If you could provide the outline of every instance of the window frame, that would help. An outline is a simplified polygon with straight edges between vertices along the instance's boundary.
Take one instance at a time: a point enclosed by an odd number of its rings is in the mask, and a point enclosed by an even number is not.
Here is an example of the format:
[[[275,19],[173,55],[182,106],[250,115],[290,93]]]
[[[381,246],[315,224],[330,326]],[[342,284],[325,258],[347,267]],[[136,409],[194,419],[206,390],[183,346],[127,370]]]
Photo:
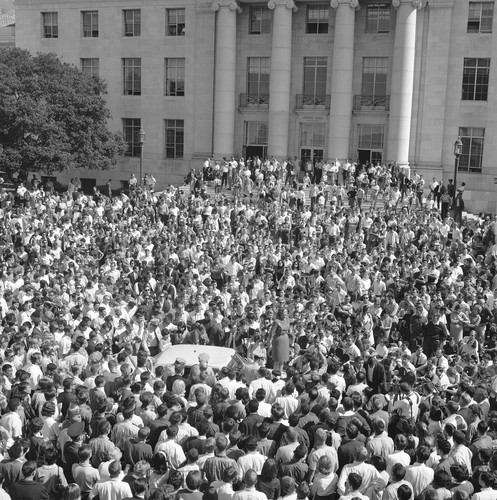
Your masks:
[[[269,125],[267,121],[245,121],[244,140],[244,146],[268,146],[268,135]],[[251,136],[256,137],[255,142],[250,140],[251,134],[254,134]],[[261,136],[261,131],[266,133]]]
[[[464,58],[463,65],[462,92],[461,100],[466,101],[488,101],[490,70],[490,58]],[[475,65],[471,65],[473,60]]]
[[[259,97],[264,96],[268,96],[269,93],[271,62],[270,57],[247,57],[247,94]],[[255,78],[251,78],[251,76],[255,76]],[[262,71],[267,69],[267,72]],[[257,71],[251,71],[253,70],[259,70]]]
[[[254,5],[250,6],[248,31],[249,35],[265,35],[271,33],[272,23],[272,14],[270,9],[265,5]],[[254,23],[259,23],[260,26],[259,29],[254,28]],[[254,15],[257,15],[257,10],[261,18],[257,19],[254,19]]]
[[[458,172],[475,173],[482,173],[483,169],[483,159],[484,149],[485,131],[485,127],[459,127],[459,135],[463,144],[461,157],[459,158],[458,167]],[[473,162],[476,166],[472,166]],[[480,134],[477,133],[481,130]]]
[[[123,37],[141,37],[141,9],[123,9]],[[128,15],[132,15],[132,19],[128,19]]]
[[[494,1],[470,1],[468,7],[467,34],[491,34],[492,32],[493,23]],[[484,5],[491,5],[491,14],[484,15]],[[479,6],[479,11],[477,16],[472,16],[472,12],[476,14],[476,9],[471,8],[477,6]],[[482,25],[489,26],[482,29]],[[488,24],[488,20],[490,21]]]
[[[299,127],[299,145],[300,149],[303,148],[320,149],[324,149],[326,145],[326,127],[324,122],[300,122]],[[304,140],[304,132],[309,133],[309,140]],[[322,141],[319,143],[319,137],[322,137]],[[317,127],[321,129],[321,131],[317,131]]]
[[[186,62],[185,58],[164,58],[164,95],[170,97],[185,97],[185,84]],[[175,91],[170,91],[170,85],[174,84]],[[174,60],[175,64],[171,64]],[[178,64],[182,61],[182,65]],[[168,73],[175,73],[171,75]],[[182,75],[180,74],[182,69]],[[182,89],[180,88],[182,84]]]
[[[374,57],[364,56],[362,62],[361,85],[361,96],[378,97],[386,97],[387,93],[388,75],[388,63],[389,65],[388,57]],[[365,73],[366,67],[366,62],[374,60],[374,71],[369,73]],[[365,75],[373,75],[373,81],[371,82],[365,81]],[[372,93],[365,93],[365,86],[372,86]],[[378,75],[385,75],[384,82],[378,79]],[[378,87],[381,87],[384,86],[384,93],[380,92]],[[373,68],[373,65],[368,67]],[[378,71],[380,69],[385,71]],[[379,64],[380,62],[385,64]]]
[[[90,11],[81,11],[82,19],[82,38],[99,38],[99,10],[92,10]],[[85,23],[85,17],[89,15],[90,17],[90,24]],[[94,17],[96,17],[96,30],[94,23]],[[89,30],[85,30],[85,26],[89,26]]]
[[[304,96],[313,98],[325,96],[326,94],[328,74],[327,72],[328,66],[328,58],[325,56],[312,56],[308,57],[304,57],[303,66],[303,73],[302,92]],[[308,80],[306,79],[307,71],[305,70],[313,70],[313,78]],[[324,68],[324,80],[322,73],[319,79],[320,74],[319,70]],[[307,91],[310,84],[312,87],[312,92]],[[323,92],[320,92],[318,87],[322,87]],[[309,64],[313,61],[314,59],[314,64]],[[325,64],[319,64],[319,62],[324,63]]]
[[[59,39],[58,11],[49,11],[41,13],[42,17],[42,39]],[[51,22],[49,25],[47,22],[50,18]]]
[[[86,74],[94,78],[99,78],[99,58],[81,58],[81,69],[82,73]],[[91,61],[92,62],[97,62],[97,65],[89,63],[91,64],[86,65],[86,63]],[[96,75],[95,72],[95,67],[96,69]]]
[[[367,3],[366,20],[366,33],[373,34],[386,34],[390,32],[391,14],[391,8],[389,4],[380,2],[373,2]],[[386,19],[382,19],[382,13],[387,14]],[[382,29],[381,28],[384,24],[386,27]]]
[[[128,96],[142,96],[141,81],[141,58],[122,58],[123,78],[123,95]],[[131,78],[127,78],[127,70],[130,71],[131,69]],[[127,62],[132,63],[127,65]],[[138,60],[139,64],[136,64]]]
[[[306,16],[306,25],[305,34],[329,34],[329,17],[330,5],[328,4],[318,3],[316,4],[311,4],[307,5]],[[315,22],[311,22],[310,13],[317,10],[317,16]],[[326,14],[321,21],[321,13],[326,13]],[[315,31],[309,28],[314,25],[316,25]],[[326,17],[326,21],[324,21],[324,17]]]
[[[385,144],[385,126],[382,124],[369,124],[358,124],[357,149],[368,150],[383,151]],[[361,142],[361,138],[370,136],[370,141],[368,144]],[[375,135],[381,137],[381,140],[377,142],[374,142]],[[369,128],[369,134],[360,133],[363,131],[366,132]],[[375,134],[375,129],[381,130],[381,133],[376,132]]]
[[[127,149],[124,155],[130,157],[139,157],[141,152],[139,137],[140,130],[142,125],[141,118],[122,118],[123,134],[125,141],[127,145]],[[133,122],[128,124],[127,122]]]
[[[164,156],[168,159],[184,159],[185,134],[184,119],[164,119]],[[168,143],[168,134],[172,134],[175,137],[172,143]],[[173,154],[168,154],[170,150]]]
[[[166,8],[166,36],[175,36],[173,37],[185,36],[186,30],[186,9],[180,7],[176,8]],[[174,12],[176,15],[176,19],[172,21],[171,17]],[[181,22],[181,16],[177,16],[179,12],[182,12],[183,22]]]

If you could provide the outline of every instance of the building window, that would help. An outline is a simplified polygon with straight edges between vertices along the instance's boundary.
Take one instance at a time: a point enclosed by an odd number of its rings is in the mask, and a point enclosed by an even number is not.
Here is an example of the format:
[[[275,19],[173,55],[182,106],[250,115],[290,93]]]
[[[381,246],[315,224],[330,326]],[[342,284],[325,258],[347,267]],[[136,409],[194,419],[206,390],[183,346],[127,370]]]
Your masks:
[[[265,6],[250,6],[249,23],[249,34],[269,34],[271,31],[271,11]]]
[[[185,58],[165,58],[165,96],[185,96]]]
[[[126,156],[131,156],[136,157],[140,156],[140,151],[139,134],[141,126],[141,119],[137,118],[123,118],[123,133],[125,140],[127,144],[127,150],[125,153]]]
[[[124,24],[124,36],[129,37],[137,37],[141,35],[141,9],[134,9],[130,10],[123,10]]]
[[[58,12],[47,12],[42,14],[43,32],[43,38],[58,38]]]
[[[380,98],[384,98],[386,95],[387,77],[388,63],[388,58],[384,57],[364,57],[363,60],[362,85],[361,94],[363,97]]]
[[[247,82],[247,91],[249,95],[258,98],[269,95],[270,60],[268,57],[248,57]]]
[[[99,15],[98,11],[82,11],[82,17],[83,37],[99,37]]]
[[[484,143],[484,137],[485,129],[483,128],[469,127],[459,127],[459,135],[463,143],[462,154],[459,161],[459,171],[481,173],[482,169],[482,163]]]
[[[469,2],[469,8],[467,30],[468,33],[492,33],[493,14],[494,2]]]
[[[329,4],[320,4],[318,5],[308,5],[307,12],[306,33],[311,34],[324,34],[328,33],[329,19]]]
[[[377,125],[359,124],[359,130],[358,149],[367,150],[383,150],[384,144],[384,125]]]
[[[300,123],[300,142],[302,147],[325,147],[325,127],[324,123]]]
[[[324,155],[325,139],[325,123],[310,123],[305,122],[300,124],[300,160],[304,166],[307,162],[311,162],[314,164],[322,159]]]
[[[245,145],[268,145],[268,122],[245,122]]]
[[[367,6],[367,16],[366,33],[389,33],[390,29],[390,4],[374,3],[368,3]]]
[[[168,119],[170,120],[165,120],[165,152],[166,158],[176,159],[183,158],[184,152],[184,120]]]
[[[124,58],[123,61],[123,91],[124,95],[141,95],[141,58]]]
[[[185,36],[185,8],[179,8],[177,9],[166,9],[166,20],[167,24],[166,29],[166,36]]]
[[[85,58],[81,59],[81,69],[83,73],[87,75],[96,78],[100,77],[99,76],[99,59],[97,58]]]
[[[486,101],[488,96],[489,75],[490,63],[490,59],[486,58],[464,58],[464,62],[462,92],[462,100]]]
[[[326,92],[327,70],[327,57],[305,57],[304,60],[303,83],[303,92],[304,96],[315,98],[325,96]]]

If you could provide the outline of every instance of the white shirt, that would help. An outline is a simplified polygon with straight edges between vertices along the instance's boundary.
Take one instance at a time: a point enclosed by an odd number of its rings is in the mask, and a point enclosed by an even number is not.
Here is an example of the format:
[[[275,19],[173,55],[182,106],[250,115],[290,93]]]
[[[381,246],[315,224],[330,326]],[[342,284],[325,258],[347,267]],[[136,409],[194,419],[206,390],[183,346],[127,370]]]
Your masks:
[[[154,454],[160,451],[164,452],[169,462],[175,469],[179,468],[182,463],[186,460],[186,457],[181,446],[172,440],[168,440],[159,444],[155,447]]]
[[[377,469],[373,465],[355,461],[351,464],[344,465],[337,486],[337,491],[339,495],[343,495],[347,492],[345,486],[348,479],[348,475],[352,472],[359,474],[363,479],[359,492],[363,495],[373,483],[378,483],[382,490],[386,485],[383,479]],[[432,472],[432,480],[433,478],[433,470]]]
[[[98,495],[101,500],[121,500],[124,498],[126,498],[134,496],[128,483],[124,482],[118,478],[112,478],[107,481],[96,484],[93,489],[90,493],[89,497],[92,498]]]
[[[238,474],[240,481],[244,476],[245,472],[251,469],[255,470],[258,475],[261,474],[263,465],[268,458],[260,453],[261,452],[256,451],[254,452],[250,452],[245,455],[240,457],[237,461],[238,469]]]
[[[413,496],[415,497],[421,493],[433,480],[434,476],[434,471],[430,468],[423,464],[416,462],[415,464],[407,468],[406,473],[404,480],[411,484],[413,491]]]

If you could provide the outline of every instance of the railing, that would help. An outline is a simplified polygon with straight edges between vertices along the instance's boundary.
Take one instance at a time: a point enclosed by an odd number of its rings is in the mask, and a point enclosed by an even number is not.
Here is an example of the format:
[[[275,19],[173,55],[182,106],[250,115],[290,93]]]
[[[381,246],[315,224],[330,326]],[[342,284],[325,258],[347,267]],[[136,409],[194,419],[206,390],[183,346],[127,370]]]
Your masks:
[[[364,110],[379,109],[387,111],[389,110],[389,106],[390,96],[386,95],[382,96],[355,95],[354,98],[354,110]]]
[[[249,94],[245,93],[240,95],[240,107],[245,108],[267,109],[269,106],[269,95],[255,94]]]
[[[330,103],[331,99],[329,94],[325,95],[310,95],[298,94],[296,97],[296,109],[330,109]]]

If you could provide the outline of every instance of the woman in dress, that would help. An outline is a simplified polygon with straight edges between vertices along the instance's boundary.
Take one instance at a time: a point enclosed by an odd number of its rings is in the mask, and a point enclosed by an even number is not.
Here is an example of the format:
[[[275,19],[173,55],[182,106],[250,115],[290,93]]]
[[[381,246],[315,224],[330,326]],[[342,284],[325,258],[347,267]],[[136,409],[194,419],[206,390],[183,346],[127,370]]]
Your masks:
[[[455,342],[458,343],[462,340],[463,336],[463,330],[465,324],[469,324],[469,319],[465,313],[461,309],[461,304],[455,304],[450,316],[450,334],[452,338],[454,338]]]
[[[274,364],[273,367],[276,370],[282,370],[283,365],[289,361],[290,353],[290,340],[288,332],[290,327],[290,323],[283,310],[281,308],[277,313],[271,328],[269,337],[272,349],[271,355]]]

